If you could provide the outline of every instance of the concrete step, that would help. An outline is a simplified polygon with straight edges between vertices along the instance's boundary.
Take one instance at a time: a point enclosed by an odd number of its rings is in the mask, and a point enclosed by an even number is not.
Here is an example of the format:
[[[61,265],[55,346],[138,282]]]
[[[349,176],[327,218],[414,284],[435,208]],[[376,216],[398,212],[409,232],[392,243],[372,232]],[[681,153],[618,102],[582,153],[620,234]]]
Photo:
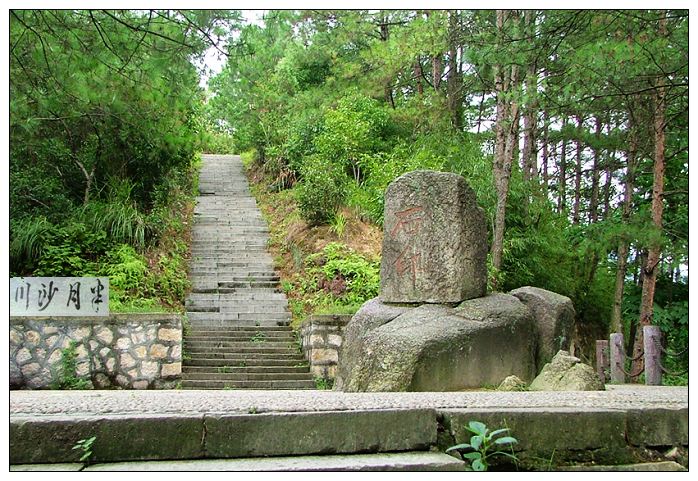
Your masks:
[[[199,320],[190,323],[191,326],[199,328],[226,328],[232,326],[265,327],[280,326],[290,326],[290,320],[271,320],[267,321],[261,320],[226,320],[210,320],[209,321]]]
[[[248,346],[258,346],[279,347],[283,346],[296,345],[295,337],[290,335],[281,336],[266,336],[263,332],[238,336],[229,336],[224,338],[213,336],[197,336],[193,338],[188,335],[184,341],[186,346],[193,347],[229,347],[234,348]]]
[[[217,333],[205,334],[198,332],[194,334],[190,333],[186,336],[185,342],[192,341],[215,341],[234,342],[249,341],[256,336],[256,333],[245,332],[239,333],[221,334]],[[294,334],[283,332],[264,332],[263,335],[264,340],[268,342],[294,342],[296,338]]]
[[[185,345],[205,345],[221,343],[245,343],[250,342],[255,343],[259,343],[259,336],[245,334],[243,335],[228,335],[224,336],[206,335],[187,335],[185,341]],[[271,336],[264,336],[261,340],[268,345],[275,343],[286,345],[296,344],[296,337],[293,335],[281,333],[281,335]]]
[[[267,346],[262,343],[257,343],[258,345],[252,343],[248,344],[244,343],[234,343],[237,345],[231,346],[218,347],[216,346],[186,345],[187,350],[192,356],[198,354],[206,354],[214,357],[219,354],[278,354],[293,353],[293,347],[287,346]]]
[[[217,367],[229,365],[235,368],[266,368],[270,369],[275,368],[299,368],[308,369],[307,361],[301,356],[283,356],[285,357],[275,356],[258,355],[253,358],[244,356],[238,356],[234,359],[211,358],[203,357],[193,357],[184,363],[183,370],[191,368]]]
[[[262,365],[248,366],[231,365],[233,366],[228,366],[231,373],[243,373],[268,374],[309,373],[309,369],[307,365],[303,366],[266,366]],[[224,368],[227,366],[190,366],[188,365],[183,367],[183,373],[185,373],[193,375],[201,373],[219,373],[218,368],[222,367]]]
[[[165,414],[135,413],[131,415],[103,413],[99,415],[11,416],[9,434],[11,464],[66,462],[77,460],[81,453],[71,448],[77,440],[95,436],[92,452],[92,462],[102,462],[276,456],[292,456],[331,453],[342,454],[428,450],[436,441],[437,426],[435,411],[428,409],[358,410],[292,413],[256,413],[255,406],[250,406],[250,414],[182,412]],[[169,396],[175,401],[188,393],[175,391]]]
[[[290,314],[281,312],[273,313],[254,313],[214,312],[210,313],[194,312],[187,312],[187,316],[192,323],[198,321],[215,323],[218,321],[235,321],[239,320],[250,321],[274,321],[290,319]]]
[[[223,351],[228,352],[282,352],[286,350],[298,350],[298,346],[294,340],[288,341],[282,341],[263,340],[256,342],[249,339],[237,341],[238,340],[231,341],[217,340],[213,339],[200,341],[194,341],[187,339],[184,344],[191,353],[206,350],[213,352]]]
[[[187,351],[191,359],[217,359],[220,361],[245,361],[251,359],[256,359],[263,360],[267,359],[271,360],[305,362],[303,354],[289,350],[278,352],[260,351],[237,351],[233,352],[219,351]]]
[[[304,380],[282,381],[273,380],[259,381],[232,381],[210,380],[187,380],[183,377],[181,385],[182,389],[193,389],[216,390],[232,389],[245,390],[289,390],[304,389],[309,390],[316,389],[315,381],[311,380]]]
[[[231,366],[221,366],[206,372],[187,372],[182,374],[182,382],[197,381],[212,381],[216,382],[223,381],[248,382],[246,381],[272,382],[297,381],[313,381],[313,377],[309,372],[287,373],[261,373],[239,372],[232,372],[234,368]]]
[[[209,328],[204,330],[192,328],[190,332],[193,334],[196,333],[214,334],[237,333],[254,332],[252,333],[263,332],[266,334],[274,332],[283,332],[292,333],[293,331],[290,327],[284,326],[252,327],[254,326],[230,326],[232,327]]]
[[[218,281],[218,285],[219,289],[238,289],[261,288],[276,288],[279,284],[279,280],[277,279],[275,280],[255,280],[247,281],[249,280],[226,281]]]
[[[138,461],[119,463],[105,463],[88,466],[84,471],[195,471],[286,472],[397,472],[407,471],[414,472],[436,471],[440,472],[465,470],[465,463],[453,457],[440,452],[420,451],[410,451],[412,452],[339,455],[245,458],[198,460],[164,461]],[[44,468],[49,465],[32,465],[38,470],[52,470]],[[23,465],[10,466],[11,471],[25,470],[17,468]],[[78,464],[73,466],[82,467]]]
[[[209,301],[211,302],[191,302],[186,305],[188,311],[195,312],[241,312],[268,313],[272,312],[277,313],[288,313],[288,305],[280,301],[267,303],[259,305],[254,301],[244,300],[232,302]]]

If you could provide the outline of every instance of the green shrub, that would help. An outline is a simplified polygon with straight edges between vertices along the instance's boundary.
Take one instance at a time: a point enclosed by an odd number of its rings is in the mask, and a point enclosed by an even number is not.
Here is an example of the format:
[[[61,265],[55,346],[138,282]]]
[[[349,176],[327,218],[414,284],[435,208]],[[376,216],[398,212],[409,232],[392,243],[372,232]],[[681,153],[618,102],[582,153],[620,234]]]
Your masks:
[[[148,272],[148,266],[144,257],[136,252],[130,245],[122,244],[107,253],[105,263],[100,271],[109,277],[110,283],[110,300],[115,299],[123,302],[128,295],[134,296],[145,296],[147,289],[146,277]]]
[[[296,188],[296,198],[301,216],[311,225],[317,225],[329,222],[343,203],[346,193],[346,185],[347,179],[339,167],[317,155],[313,155],[307,158],[302,170],[303,174],[302,182]]]
[[[309,256],[308,264],[312,266],[308,271],[315,279],[327,281],[340,280],[345,283],[345,291],[334,299],[335,303],[339,305],[359,305],[368,300],[377,296],[380,282],[380,264],[376,261],[371,261],[358,254],[343,244],[331,243],[325,247],[321,253]],[[321,266],[314,265],[322,262]],[[316,285],[320,284],[316,280]]]
[[[76,341],[71,341],[67,347],[61,350],[61,359],[57,382],[52,387],[55,389],[78,390],[88,389],[92,387],[91,382],[85,379],[77,377],[77,347],[78,345]]]

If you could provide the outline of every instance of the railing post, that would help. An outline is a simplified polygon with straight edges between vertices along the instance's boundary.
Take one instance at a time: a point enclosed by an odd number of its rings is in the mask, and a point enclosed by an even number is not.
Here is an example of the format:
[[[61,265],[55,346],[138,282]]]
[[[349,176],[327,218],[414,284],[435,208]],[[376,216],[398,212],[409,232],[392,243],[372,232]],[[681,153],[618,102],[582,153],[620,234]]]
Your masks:
[[[624,342],[622,333],[612,333],[610,336],[610,374],[611,382],[617,384],[622,384],[626,383],[626,377],[624,371],[625,363]]]
[[[606,385],[607,378],[607,374],[609,371],[610,364],[608,355],[609,351],[609,342],[606,340],[596,340],[596,359],[597,373],[602,383]]]
[[[645,379],[645,385],[659,386],[662,382],[661,357],[661,332],[659,326],[643,326],[644,344]]]

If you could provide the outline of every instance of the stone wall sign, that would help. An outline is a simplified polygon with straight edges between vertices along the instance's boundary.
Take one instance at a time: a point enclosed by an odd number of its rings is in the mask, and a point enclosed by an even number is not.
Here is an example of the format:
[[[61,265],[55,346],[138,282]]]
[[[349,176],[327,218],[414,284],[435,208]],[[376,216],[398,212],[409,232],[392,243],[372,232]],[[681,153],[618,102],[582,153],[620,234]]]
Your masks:
[[[10,279],[10,316],[109,316],[109,277],[15,277]]]
[[[431,171],[414,171],[401,176],[388,186],[385,197],[384,226],[384,238],[382,251],[380,297],[384,303],[456,303],[486,295],[486,280],[487,231],[483,211],[477,204],[475,194],[461,175]]]

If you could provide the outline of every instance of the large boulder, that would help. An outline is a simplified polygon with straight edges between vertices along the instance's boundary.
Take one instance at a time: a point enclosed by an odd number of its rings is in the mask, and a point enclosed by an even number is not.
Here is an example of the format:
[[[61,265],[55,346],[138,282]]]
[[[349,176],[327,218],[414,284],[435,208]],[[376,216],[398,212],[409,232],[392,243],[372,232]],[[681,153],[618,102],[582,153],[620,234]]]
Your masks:
[[[339,357],[338,369],[333,388],[339,391],[344,390],[344,379],[349,379],[349,371],[353,365],[351,361],[341,362],[345,359],[352,360],[360,358],[364,335],[389,322],[408,311],[412,307],[385,304],[377,297],[364,303],[344,328],[343,339]]]
[[[550,361],[557,352],[561,350],[569,351],[573,338],[574,331],[575,313],[572,301],[568,297],[540,288],[527,286],[508,292],[523,302],[531,311],[538,327],[539,335],[537,358],[537,366],[542,366]]]
[[[550,363],[546,364],[539,375],[530,383],[529,390],[534,391],[585,391],[604,390],[605,387],[599,378],[596,372],[591,366],[581,363],[581,360],[571,355],[566,351],[561,350],[555,355]]]
[[[383,302],[394,303],[454,303],[483,296],[486,291],[486,281],[487,229],[483,211],[477,204],[475,194],[462,176],[456,174],[422,170],[410,172],[399,177],[388,186],[385,196],[384,227],[381,267],[380,297]]]
[[[454,308],[442,305],[423,305],[413,308],[401,307],[406,310],[389,321],[384,321],[395,313],[395,306],[388,306],[375,300],[364,306],[347,325],[343,350],[339,359],[339,389],[352,392],[361,391],[453,391],[499,384],[503,379],[512,374],[528,381],[535,377],[536,328],[529,310],[515,297],[505,294],[494,294],[466,301]],[[373,310],[373,315],[367,316],[368,310]]]

